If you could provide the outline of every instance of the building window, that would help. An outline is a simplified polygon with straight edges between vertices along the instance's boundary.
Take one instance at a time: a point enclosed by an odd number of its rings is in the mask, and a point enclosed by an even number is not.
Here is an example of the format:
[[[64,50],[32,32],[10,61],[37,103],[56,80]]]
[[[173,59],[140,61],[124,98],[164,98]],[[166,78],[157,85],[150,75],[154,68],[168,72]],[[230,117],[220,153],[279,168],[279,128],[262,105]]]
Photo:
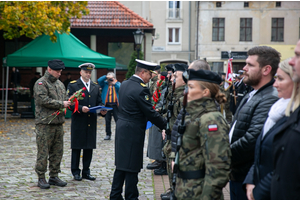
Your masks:
[[[220,2],[216,2],[216,7],[221,7],[222,5],[222,3]]]
[[[169,1],[169,18],[173,18],[178,19],[180,18],[180,8],[181,4],[180,1]]]
[[[284,18],[272,18],[272,26],[271,41],[283,41],[284,39]]]
[[[169,36],[168,39],[169,37],[168,42],[170,44],[179,44],[180,42],[180,28],[169,28],[168,31]]]
[[[240,41],[252,41],[252,18],[240,18]]]
[[[213,18],[213,26],[212,41],[224,41],[225,35],[224,37],[225,33],[225,18]]]
[[[276,2],[276,7],[281,7],[281,2],[279,1],[280,2]]]
[[[225,64],[222,62],[214,62],[212,63],[212,67],[211,71],[218,73],[219,73],[223,72],[224,68],[223,65]]]
[[[249,2],[244,2],[244,7],[249,7]]]

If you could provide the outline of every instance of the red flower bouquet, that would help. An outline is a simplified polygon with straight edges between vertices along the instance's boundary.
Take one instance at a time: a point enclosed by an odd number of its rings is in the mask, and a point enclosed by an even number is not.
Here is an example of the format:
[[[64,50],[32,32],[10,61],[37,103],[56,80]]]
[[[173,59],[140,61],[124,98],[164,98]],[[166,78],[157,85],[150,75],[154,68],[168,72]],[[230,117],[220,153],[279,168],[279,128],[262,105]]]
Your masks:
[[[152,99],[153,97],[153,107],[155,110],[155,108],[157,104],[160,100],[162,88],[162,86],[165,81],[165,76],[161,76],[159,81],[157,81],[157,88],[153,94]]]
[[[78,111],[78,107],[79,103],[78,100],[80,100],[84,99],[85,95],[86,94],[82,92],[86,90],[86,89],[84,86],[83,88],[75,92],[68,100],[69,102],[70,100],[73,104],[75,101],[75,106],[74,111],[73,113],[77,112],[75,111],[80,112]],[[50,124],[58,115],[62,113],[66,114],[66,108],[61,108],[50,115],[43,119],[41,120],[45,120],[51,116],[54,116],[49,122],[48,124]]]

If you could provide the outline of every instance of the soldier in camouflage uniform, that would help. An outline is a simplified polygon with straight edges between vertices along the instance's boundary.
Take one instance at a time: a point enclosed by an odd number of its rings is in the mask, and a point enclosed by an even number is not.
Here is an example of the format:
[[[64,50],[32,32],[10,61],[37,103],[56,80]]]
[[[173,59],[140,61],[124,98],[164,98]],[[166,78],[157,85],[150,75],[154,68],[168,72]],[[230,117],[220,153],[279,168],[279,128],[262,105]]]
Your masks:
[[[185,120],[186,128],[182,138],[182,145],[179,150],[178,155],[179,155],[178,168],[175,193],[177,199],[184,199],[219,200],[223,199],[222,188],[225,186],[229,179],[231,156],[228,135],[229,128],[221,113],[216,108],[215,100],[219,103],[225,102],[225,95],[219,92],[219,86],[221,79],[216,73],[205,70],[197,70],[189,69],[189,78],[188,83],[189,91],[187,100],[188,104],[186,109],[187,113]],[[178,117],[175,124],[181,123]]]
[[[58,173],[61,173],[60,165],[63,154],[63,135],[64,137],[63,124],[65,120],[64,112],[57,115],[50,124],[48,124],[53,117],[53,116],[47,117],[59,109],[66,108],[72,104],[67,98],[66,90],[63,83],[58,79],[60,76],[62,71],[65,67],[63,62],[59,60],[50,60],[48,63],[48,67],[44,76],[37,80],[34,86],[34,96],[36,108],[35,113],[35,120],[36,128],[35,126],[37,149],[37,158],[35,168],[35,170],[38,176],[38,186],[42,189],[46,189],[50,188],[50,185],[64,186],[68,184],[58,178]],[[49,169],[50,173],[49,184],[45,178],[45,174],[47,170],[47,161],[49,158]]]

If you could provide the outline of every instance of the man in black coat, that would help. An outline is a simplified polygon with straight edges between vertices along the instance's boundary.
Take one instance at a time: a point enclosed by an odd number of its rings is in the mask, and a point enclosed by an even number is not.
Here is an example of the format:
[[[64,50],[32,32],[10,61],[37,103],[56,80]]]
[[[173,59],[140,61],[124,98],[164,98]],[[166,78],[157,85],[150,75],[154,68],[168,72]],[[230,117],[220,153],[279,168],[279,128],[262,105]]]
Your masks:
[[[293,91],[291,101],[293,101],[292,106],[287,108],[294,112],[292,112],[284,125],[279,133],[275,135],[273,143],[273,157],[274,169],[271,186],[271,200],[281,200],[300,199],[300,175],[299,171],[300,167],[300,153],[299,149],[300,139],[300,94],[299,89]],[[300,39],[297,43],[295,50],[295,56],[288,62],[293,68],[294,73],[293,77],[293,81],[297,83],[299,88],[300,80]]]
[[[83,100],[79,100],[78,112],[72,113],[71,134],[71,147],[72,151],[71,160],[71,171],[73,175],[75,180],[80,181],[83,179],[93,180],[97,179],[90,174],[90,165],[92,158],[93,149],[97,148],[96,147],[97,123],[97,113],[90,113],[89,111],[91,107],[97,106],[102,104],[99,84],[95,83],[90,80],[91,72],[94,68],[94,64],[90,63],[85,63],[79,66],[81,69],[80,73],[81,77],[77,80],[69,83],[67,92],[70,97],[73,93],[84,87],[86,88],[85,92],[84,90],[85,96]],[[82,178],[80,175],[81,170],[79,168],[81,149],[83,149],[83,163]],[[101,115],[105,115],[107,111],[101,111]],[[74,110],[74,106],[72,106],[70,110]]]
[[[123,199],[121,194],[123,185],[125,180],[125,199],[138,199],[139,194],[137,186],[138,180],[138,174],[143,166],[143,153],[146,125],[148,120],[150,121],[162,130],[166,127],[166,122],[153,108],[151,102],[151,98],[149,90],[146,84],[151,79],[152,73],[157,64],[152,63],[136,59],[137,65],[134,75],[129,79],[123,82],[119,91],[119,111],[118,120],[116,124],[115,149],[115,161],[116,169],[114,173],[113,181],[110,196],[110,200],[118,200]]]
[[[263,46],[252,47],[248,52],[248,56],[245,67],[243,69],[245,72],[243,83],[251,86],[254,90],[245,96],[237,109],[233,119],[231,129],[229,133],[229,138],[232,155],[231,162],[230,193],[231,200],[247,200],[247,196],[242,187],[242,184],[248,172],[254,161],[254,154],[256,141],[260,133],[268,114],[270,107],[278,100],[277,91],[273,86],[274,80],[274,76],[277,70],[280,59],[280,53],[271,47]]]

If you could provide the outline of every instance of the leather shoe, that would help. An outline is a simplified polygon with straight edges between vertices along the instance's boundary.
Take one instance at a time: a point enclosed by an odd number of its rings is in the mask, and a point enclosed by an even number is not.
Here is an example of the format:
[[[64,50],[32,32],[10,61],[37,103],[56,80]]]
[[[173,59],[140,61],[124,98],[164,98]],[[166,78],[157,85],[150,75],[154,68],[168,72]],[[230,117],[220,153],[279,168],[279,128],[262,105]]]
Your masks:
[[[147,165],[147,169],[153,170],[151,169],[156,169],[160,168],[161,164],[162,163],[155,160],[154,162],[150,163]]]
[[[74,176],[74,180],[79,181],[83,180],[82,179],[82,178],[79,174],[75,174]]]
[[[40,187],[42,189],[49,189],[50,187],[49,183],[47,182],[45,178],[42,178],[38,179],[38,187]]]
[[[166,167],[166,163],[167,162],[163,161],[160,168],[159,169],[155,169],[154,172],[155,175],[168,175],[167,168]]]
[[[50,185],[54,185],[58,186],[63,187],[67,185],[67,182],[62,181],[62,180],[57,177],[50,177],[49,179],[49,183]]]
[[[107,136],[103,139],[106,140],[111,140],[111,136],[109,135],[105,135]]]
[[[169,191],[160,195],[162,200],[169,200],[170,199],[171,191],[170,189]]]
[[[97,179],[89,174],[86,175],[83,175],[82,178],[85,179],[92,180],[93,181]]]

